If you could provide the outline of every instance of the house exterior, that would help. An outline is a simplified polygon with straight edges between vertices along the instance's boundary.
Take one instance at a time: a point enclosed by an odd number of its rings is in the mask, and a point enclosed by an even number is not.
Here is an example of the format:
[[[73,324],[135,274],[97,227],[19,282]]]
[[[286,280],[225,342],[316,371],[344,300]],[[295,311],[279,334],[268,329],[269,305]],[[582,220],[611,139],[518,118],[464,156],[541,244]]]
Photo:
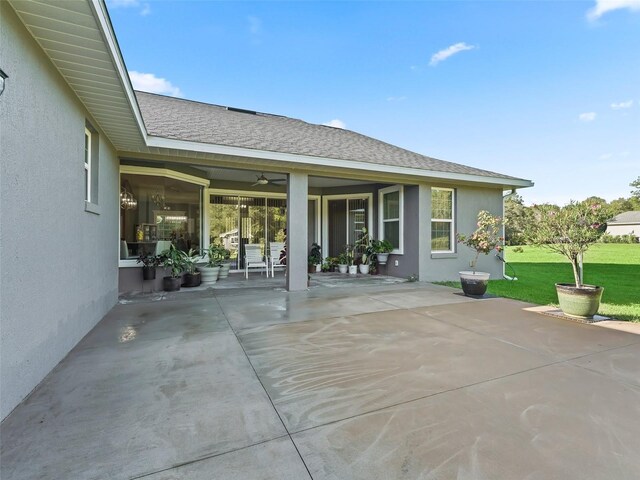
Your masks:
[[[131,258],[144,251],[156,251],[171,242],[182,248],[206,248],[210,241],[222,241],[233,252],[234,268],[242,268],[243,245],[287,240],[288,260],[286,282],[288,290],[307,289],[307,256],[311,242],[323,244],[323,256],[336,256],[345,245],[354,242],[364,226],[378,238],[388,238],[396,247],[382,273],[398,276],[417,274],[421,280],[455,279],[458,271],[468,268],[472,252],[456,246],[455,233],[473,231],[479,209],[502,215],[504,191],[532,186],[530,181],[423,156],[347,130],[306,123],[302,120],[133,91],[104,3],[100,0],[62,2],[0,1],[0,67],[8,76],[0,101],[1,239],[0,419],[6,417],[118,300],[118,294],[141,288],[140,266]],[[490,255],[480,260],[479,268],[500,277],[503,266]]]
[[[640,238],[640,211],[627,211],[629,212],[624,212],[617,215],[607,223],[606,233],[613,236],[629,235],[633,235]]]

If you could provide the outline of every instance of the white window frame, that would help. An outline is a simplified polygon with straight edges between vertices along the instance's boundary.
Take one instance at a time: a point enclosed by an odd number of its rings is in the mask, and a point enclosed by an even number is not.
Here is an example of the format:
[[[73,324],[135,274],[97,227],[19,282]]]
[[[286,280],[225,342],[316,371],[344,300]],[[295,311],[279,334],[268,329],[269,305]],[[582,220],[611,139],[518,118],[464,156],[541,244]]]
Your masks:
[[[447,191],[451,192],[452,203],[451,204],[451,219],[443,219],[433,218],[433,204],[431,210],[431,214],[430,233],[432,230],[432,226],[433,222],[447,222],[451,224],[450,233],[450,240],[451,250],[430,250],[434,253],[455,253],[455,222],[456,204],[456,200],[455,189],[451,188],[437,187],[432,187],[432,191],[434,190],[443,191]]]
[[[384,240],[384,224],[387,222],[399,222],[399,248],[394,249],[391,254],[403,255],[404,239],[404,185],[395,185],[389,187],[383,188],[378,191],[378,211],[379,215],[378,228],[378,240]],[[399,191],[399,217],[384,219],[384,195]]]
[[[84,168],[86,176],[86,180],[85,201],[91,203],[91,185],[93,180],[92,175],[92,133],[89,129],[85,127],[85,141],[84,164]]]

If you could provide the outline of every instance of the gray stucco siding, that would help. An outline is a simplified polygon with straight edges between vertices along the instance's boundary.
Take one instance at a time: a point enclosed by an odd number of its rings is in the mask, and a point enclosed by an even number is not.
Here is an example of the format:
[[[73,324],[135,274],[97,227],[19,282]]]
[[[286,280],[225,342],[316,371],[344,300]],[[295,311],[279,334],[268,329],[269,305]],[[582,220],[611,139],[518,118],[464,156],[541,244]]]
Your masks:
[[[118,160],[113,147],[6,2],[0,2],[0,66],[9,76],[0,104],[2,123],[0,147],[1,168],[0,217],[0,269],[2,273],[0,282],[0,366],[1,374],[0,397],[0,418],[6,417],[104,315],[117,302]],[[97,129],[99,138],[99,183],[96,214],[85,210],[84,191],[84,130],[87,119]]]

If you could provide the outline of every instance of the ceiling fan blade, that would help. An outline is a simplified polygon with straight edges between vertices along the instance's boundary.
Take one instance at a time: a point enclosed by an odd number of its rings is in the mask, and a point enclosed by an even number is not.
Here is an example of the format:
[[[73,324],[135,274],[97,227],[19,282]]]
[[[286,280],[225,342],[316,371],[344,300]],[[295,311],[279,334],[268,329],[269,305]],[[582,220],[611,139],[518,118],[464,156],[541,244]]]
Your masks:
[[[268,181],[273,184],[282,184],[287,182],[287,180],[285,179],[272,179]]]
[[[260,184],[261,183],[257,182],[251,185],[252,186],[256,186]]]

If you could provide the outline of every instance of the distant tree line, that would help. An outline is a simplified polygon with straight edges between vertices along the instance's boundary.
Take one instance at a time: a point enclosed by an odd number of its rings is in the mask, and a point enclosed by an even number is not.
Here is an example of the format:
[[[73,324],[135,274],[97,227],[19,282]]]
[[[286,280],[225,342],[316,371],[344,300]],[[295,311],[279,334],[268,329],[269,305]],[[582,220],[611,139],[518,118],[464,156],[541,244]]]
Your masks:
[[[534,221],[532,208],[524,205],[521,195],[517,195],[505,201],[505,241],[507,245],[522,245],[527,243],[525,233]],[[611,217],[627,211],[640,211],[640,175],[636,180],[630,183],[632,190],[629,198],[621,197],[608,203],[605,199],[596,196],[588,197],[583,201],[592,204],[599,204],[606,208]]]

